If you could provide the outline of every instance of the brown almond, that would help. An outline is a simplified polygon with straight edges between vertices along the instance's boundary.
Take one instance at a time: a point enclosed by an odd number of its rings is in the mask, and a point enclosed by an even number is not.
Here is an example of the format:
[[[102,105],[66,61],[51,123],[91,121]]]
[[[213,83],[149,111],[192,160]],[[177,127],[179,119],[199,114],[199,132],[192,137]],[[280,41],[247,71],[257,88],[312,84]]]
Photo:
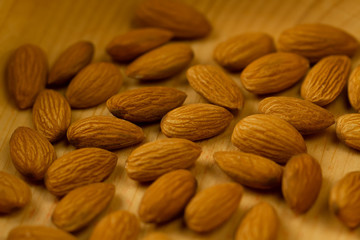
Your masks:
[[[264,157],[269,158],[279,163],[285,163],[294,155],[308,151],[307,150],[306,145],[302,136],[293,126],[284,120],[276,116],[264,114],[254,114],[256,115],[251,115],[244,118],[237,123],[234,129],[231,140],[234,145],[244,152],[252,153],[260,155]]]
[[[198,145],[188,140],[184,139],[170,138],[172,139],[161,139],[153,142],[147,143],[135,149],[129,156],[126,163],[126,169],[128,176],[132,179],[143,182],[147,181],[151,181],[168,172],[178,169],[184,169],[192,166],[201,153],[201,147]]]
[[[171,238],[167,235],[163,234],[165,233],[157,232],[153,232],[151,233],[146,235],[144,239],[142,240],[171,240]]]
[[[225,130],[228,126],[233,118],[232,114],[224,108],[219,106],[208,104],[198,103],[200,104],[189,104],[175,109],[166,114],[161,121],[161,132],[168,137],[184,138],[189,140],[194,141],[210,138],[219,134]]]
[[[70,143],[71,144],[78,148],[89,147],[96,147],[111,150],[119,149],[137,144],[143,141],[144,137],[142,129],[134,124],[125,120],[120,119],[110,116],[93,116],[83,119],[79,120],[73,123],[69,128],[67,132],[67,137]]]
[[[188,69],[186,75],[189,82],[193,89],[205,98],[210,102],[217,105],[231,109],[242,109],[244,102],[244,98],[242,93],[240,89],[236,83],[219,67],[211,65],[196,65]]]
[[[85,185],[102,181],[111,174],[115,167],[117,162],[117,155],[109,151],[97,148],[83,148],[68,153],[57,159],[49,168],[45,177],[45,184],[47,189],[53,194],[60,197],[66,194],[73,189]]]
[[[336,123],[336,133],[338,138],[348,146],[355,149],[360,150],[360,114],[355,113],[353,114],[346,114],[341,116],[337,118]]]
[[[298,54],[278,52],[266,55],[257,59],[248,65],[242,72],[240,78],[243,85],[247,90],[255,94],[265,94],[276,93],[286,89],[298,82],[304,76],[308,70],[309,66],[308,60]]]
[[[348,83],[348,98],[351,105],[355,110],[359,112],[360,110],[360,65],[353,70],[350,76]]]
[[[168,112],[173,109],[182,105],[188,95],[183,92],[174,88],[166,87],[144,87],[123,92],[112,97],[106,103],[108,110],[115,116],[133,122],[151,122],[159,120]]]
[[[22,225],[12,229],[9,234],[7,240],[76,240],[77,238],[70,234],[66,232],[59,229],[46,226],[38,226]]]
[[[26,127],[18,127],[13,133],[10,139],[10,153],[12,161],[16,169],[23,175],[28,178],[32,180],[42,180],[47,170],[52,163],[56,158],[56,154],[54,148],[48,140],[42,135],[36,131],[30,128]]]
[[[330,56],[326,57],[321,60],[310,70],[301,86],[301,95],[304,99],[314,103],[320,106],[323,106],[328,104],[335,100],[345,86],[350,72],[351,65],[351,61],[349,57],[345,56],[337,55],[339,56]]]
[[[236,181],[245,186],[258,189],[270,189],[280,187],[283,173],[283,168],[269,159],[253,154],[249,153],[232,151],[233,152],[229,152],[222,151],[214,153],[214,158],[217,164],[220,168],[225,173]]]

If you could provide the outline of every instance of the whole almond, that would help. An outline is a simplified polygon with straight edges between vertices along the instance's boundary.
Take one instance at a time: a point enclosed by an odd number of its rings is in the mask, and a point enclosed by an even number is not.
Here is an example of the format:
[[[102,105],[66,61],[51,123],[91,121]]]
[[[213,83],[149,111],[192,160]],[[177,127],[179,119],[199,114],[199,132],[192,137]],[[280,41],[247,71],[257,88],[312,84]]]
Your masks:
[[[355,110],[359,112],[360,108],[360,65],[353,70],[350,76],[348,83],[348,98],[351,105]]]
[[[194,54],[192,50],[189,45],[182,43],[170,43],[150,51],[141,56],[128,65],[126,72],[126,76],[142,80],[158,80],[168,78],[173,76],[185,69],[194,57]]]
[[[331,211],[349,228],[355,228],[360,225],[360,211],[359,213],[360,205],[360,171],[355,171],[347,174],[338,182],[334,185],[330,192],[330,196],[329,203]]]
[[[288,88],[300,80],[306,73],[309,67],[309,61],[298,54],[277,52],[266,55],[257,59],[248,65],[242,72],[240,77],[243,85],[247,90],[255,94],[266,94],[279,92]]]
[[[345,86],[350,72],[351,65],[351,61],[349,57],[345,56],[337,55],[339,56],[329,56],[324,58],[317,63],[309,72],[301,86],[301,95],[304,99],[314,103],[320,106],[326,105],[330,103],[340,94],[342,90]]]
[[[244,98],[242,93],[240,89],[236,83],[219,67],[211,65],[196,65],[188,69],[186,75],[189,82],[193,89],[205,98],[210,102],[217,105],[228,108],[233,109],[242,109],[244,102]]]
[[[47,189],[53,194],[60,197],[64,195],[73,189],[85,185],[102,181],[111,174],[115,167],[117,162],[117,155],[109,151],[97,148],[83,148],[68,153],[57,159],[49,168],[45,177],[45,184]]]
[[[338,138],[342,141],[348,146],[355,149],[360,150],[360,114],[355,113],[353,114],[346,114],[339,117],[336,121],[336,133]]]
[[[109,214],[102,218],[96,225],[91,235],[90,240],[137,240],[140,230],[140,225],[139,221],[135,215],[127,211],[121,210]]]
[[[178,169],[184,169],[192,166],[201,153],[201,147],[198,145],[188,140],[184,139],[170,138],[172,139],[163,139],[148,143],[145,144],[135,149],[128,158],[126,164],[126,170],[129,177],[135,180],[143,182],[147,181],[151,181],[168,172]]]
[[[106,49],[107,53],[111,56],[113,60],[122,62],[125,61],[130,61],[134,59],[142,54],[147,52],[157,47],[162,45],[167,42],[173,37],[173,33],[167,30],[159,28],[142,28],[132,30],[124,34],[117,36],[107,45]]]
[[[223,151],[214,153],[214,158],[219,168],[236,181],[245,186],[258,189],[268,189],[280,187],[283,173],[283,168],[269,159],[254,154],[242,152],[234,152],[236,151],[228,152]]]
[[[170,220],[179,215],[196,191],[197,183],[195,177],[187,170],[180,169],[165,174],[158,178],[145,192],[139,206],[138,215],[143,222],[150,223],[162,223]]]
[[[36,131],[30,128],[26,127],[18,127],[13,133],[10,139],[10,153],[12,161],[16,169],[23,175],[28,178],[32,180],[42,180],[47,170],[52,163],[56,158],[56,154],[54,148],[48,140],[42,135]]]
[[[66,97],[70,104],[74,108],[87,108],[92,107],[104,102],[109,98],[114,95],[118,92],[123,82],[123,78],[118,68],[114,65],[110,63],[104,62],[100,62],[98,63],[94,63],[87,66],[80,71],[70,83],[66,92]]]
[[[45,53],[44,54],[43,50],[36,46],[31,44],[27,44],[21,46],[15,50],[10,57],[7,64],[6,69],[6,79],[8,88],[10,95],[14,98],[16,106],[20,109],[24,109],[28,108],[32,106],[38,93],[44,88],[46,84],[46,80],[48,69],[48,65]]]
[[[62,85],[67,83],[82,69],[90,63],[93,57],[94,53],[94,46],[91,42],[87,41],[79,41],[68,47],[57,59],[51,69],[48,78],[47,83],[53,85]]]
[[[322,182],[322,171],[320,166],[318,162],[312,157],[308,154],[304,153],[304,154],[295,155],[288,161],[285,167],[282,182],[282,192],[286,202],[295,213],[299,214],[304,213],[310,209],[315,202],[317,198],[321,188]]]
[[[198,103],[200,104],[191,104],[182,106],[171,111],[165,115],[161,121],[161,132],[168,137],[184,138],[193,141],[205,139],[210,138],[219,134],[225,130],[230,123],[233,118],[232,114],[224,108],[219,106],[208,104]]]
[[[297,98],[291,97],[284,97],[269,97],[264,99],[259,103],[258,108],[259,112],[272,115],[279,117],[288,122],[296,128],[302,135],[311,134],[323,130],[335,123],[335,118],[333,114],[329,111],[319,106],[308,101]]]
[[[44,90],[39,93],[33,106],[33,120],[36,130],[44,136],[51,142],[55,142],[61,139],[66,133],[71,121],[71,109],[69,104],[65,98],[60,94],[53,90]]]
[[[308,151],[307,150],[306,145],[302,136],[293,126],[284,120],[276,116],[264,114],[254,114],[246,117],[239,121],[235,127],[231,139],[233,144],[241,150],[241,151],[260,155],[264,157],[269,158],[279,163],[285,163],[294,155]]]
[[[130,146],[137,144],[143,141],[144,137],[142,129],[134,124],[125,120],[120,119],[110,116],[93,116],[83,119],[79,120],[73,123],[69,128],[67,132],[67,137],[70,143],[71,144],[78,148],[89,147],[96,147],[105,149],[109,150],[113,150]]]
[[[174,33],[175,37],[180,38],[197,38],[204,37],[209,34],[211,30],[211,26],[205,16],[194,8],[182,2],[175,0],[145,0],[139,4],[136,10],[135,15],[136,18],[142,25],[147,26],[163,28],[168,30]]]
[[[38,226],[22,225],[12,229],[9,234],[7,240],[76,240],[77,238],[70,234],[59,229],[46,226]]]
[[[173,109],[182,105],[188,95],[183,92],[174,88],[166,87],[144,87],[123,92],[112,97],[106,103],[108,110],[115,116],[133,122],[151,122],[159,120],[168,112]]]
[[[342,54],[346,55],[350,57],[354,54],[359,45],[356,39],[351,35],[341,29],[327,25],[314,23],[316,24],[301,24],[286,30],[280,34],[278,42],[278,47],[280,51],[291,52],[301,55],[309,59],[313,63],[318,61],[324,57],[331,55]]]
[[[94,183],[92,184],[77,188],[71,191],[63,198],[59,201],[52,215],[52,220],[55,225],[60,228],[68,232],[76,231],[82,228],[87,225],[108,206],[114,195],[115,191],[115,187],[113,184],[105,183]]]
[[[146,235],[144,239],[145,240],[170,240],[172,239],[168,237],[168,235],[163,234],[165,233],[157,232],[153,232],[151,233]]]
[[[7,173],[3,171],[0,171],[0,213],[8,213],[18,208],[21,208],[27,205],[31,200],[32,196],[30,188],[27,183],[22,180],[14,175]]]
[[[273,240],[277,239],[277,237],[279,226],[279,218],[274,208],[269,204],[265,202],[262,202],[257,204],[248,211],[242,220],[237,230],[235,240],[243,240],[247,239],[256,240]],[[261,229],[258,227],[261,226]]]
[[[208,232],[218,227],[231,217],[231,216],[237,209],[243,194],[243,189],[240,184],[232,183],[225,183],[223,184],[219,184],[206,189],[199,193],[195,195],[195,197],[191,199],[185,210],[185,221],[188,227],[192,230],[198,232]]]
[[[215,49],[213,55],[214,58],[217,63],[231,71],[239,71],[255,60],[263,56],[271,53],[275,51],[275,48],[273,39],[269,34],[258,32],[253,33],[244,33],[230,38],[218,44]]]

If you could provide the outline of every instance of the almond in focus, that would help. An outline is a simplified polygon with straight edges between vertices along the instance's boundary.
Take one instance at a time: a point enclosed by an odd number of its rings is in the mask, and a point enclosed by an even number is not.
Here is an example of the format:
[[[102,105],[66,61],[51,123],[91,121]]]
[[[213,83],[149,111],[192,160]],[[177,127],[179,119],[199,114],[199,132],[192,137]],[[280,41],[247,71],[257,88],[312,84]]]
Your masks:
[[[348,146],[355,149],[360,150],[360,114],[356,113],[352,113],[354,114],[346,114],[341,116],[337,118],[336,123],[336,133],[338,138]]]

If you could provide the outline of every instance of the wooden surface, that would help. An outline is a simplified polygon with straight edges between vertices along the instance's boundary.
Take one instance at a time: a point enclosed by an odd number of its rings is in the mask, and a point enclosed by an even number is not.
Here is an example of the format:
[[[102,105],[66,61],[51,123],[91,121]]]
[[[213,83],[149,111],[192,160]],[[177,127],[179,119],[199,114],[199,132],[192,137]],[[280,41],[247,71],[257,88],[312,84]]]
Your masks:
[[[111,61],[104,50],[107,43],[116,35],[124,32],[131,28],[133,11],[138,1],[123,0],[0,0],[0,65],[2,73],[10,53],[18,46],[25,43],[33,43],[42,47],[47,52],[50,66],[62,50],[78,40],[90,40],[96,45],[95,61]],[[276,209],[282,221],[278,239],[301,240],[317,240],[322,239],[331,240],[360,239],[360,230],[350,231],[346,228],[329,212],[327,203],[330,187],[347,172],[360,169],[360,153],[350,149],[338,141],[333,126],[323,132],[305,138],[309,153],[319,161],[322,167],[324,179],[320,195],[312,209],[306,214],[299,216],[294,215],[286,205],[279,192],[259,192],[247,189],[236,214],[222,227],[206,235],[198,235],[187,229],[181,218],[161,226],[148,225],[142,224],[140,238],[155,230],[166,232],[174,239],[232,239],[237,226],[245,211],[261,200],[269,201]],[[195,58],[192,64],[201,63],[213,63],[212,52],[217,43],[235,34],[250,31],[263,31],[272,35],[276,39],[281,31],[298,23],[313,22],[327,23],[345,29],[360,40],[360,5],[357,0],[350,1],[320,0],[215,0],[185,0],[207,15],[213,26],[213,32],[205,39],[189,42],[195,51]],[[245,116],[256,113],[260,98],[243,90],[246,100],[244,109],[236,115],[231,124],[223,134],[198,143],[203,147],[203,152],[196,164],[191,170],[196,176],[200,190],[218,183],[230,181],[213,162],[212,153],[221,150],[235,150],[230,141],[232,130],[237,121]],[[33,200],[27,207],[8,215],[0,215],[0,239],[5,239],[9,231],[14,227],[21,224],[38,224],[52,226],[51,215],[57,201],[55,197],[48,193],[42,184],[31,184]],[[20,176],[11,162],[9,151],[9,140],[12,133],[19,125],[32,127],[31,110],[19,111],[9,99],[4,83],[3,74],[0,76],[0,169]],[[127,177],[124,167],[127,157],[134,148],[128,148],[116,152],[119,157],[117,168],[106,181],[116,184],[116,195],[108,209],[101,216],[114,210],[125,209],[136,213],[140,201],[146,186],[138,184]],[[187,92],[188,97],[185,103],[207,102],[193,91],[183,73],[171,79],[147,85],[160,85],[171,86]],[[344,93],[333,103],[326,107],[337,116],[352,111]],[[93,115],[110,115],[104,104],[97,107],[85,110],[74,110],[72,121]],[[159,124],[142,125],[146,136],[145,143],[165,136],[160,132]],[[54,145],[58,156],[75,149],[64,140]],[[132,79],[126,79],[121,91],[143,86],[138,82]],[[299,83],[297,85],[276,95],[299,96]],[[94,224],[76,234],[81,239],[87,239]],[[353,60],[353,67],[360,63],[358,53]],[[239,74],[232,74],[233,79],[240,85]],[[58,90],[64,94],[64,89]]]

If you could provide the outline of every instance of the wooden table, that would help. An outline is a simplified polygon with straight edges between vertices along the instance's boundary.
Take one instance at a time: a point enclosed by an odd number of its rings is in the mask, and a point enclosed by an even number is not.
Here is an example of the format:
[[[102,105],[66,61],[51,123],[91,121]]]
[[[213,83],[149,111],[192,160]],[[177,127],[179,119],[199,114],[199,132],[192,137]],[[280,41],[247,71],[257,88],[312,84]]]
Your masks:
[[[47,52],[50,65],[67,46],[79,40],[90,40],[96,45],[95,61],[111,61],[104,49],[107,43],[116,35],[124,32],[131,28],[134,8],[139,1],[110,0],[0,0],[0,64],[2,72],[11,51],[23,43],[33,43],[39,45]],[[360,154],[337,141],[333,125],[324,132],[305,137],[309,153],[319,161],[322,167],[324,179],[320,195],[312,209],[304,215],[298,216],[294,215],[284,202],[280,192],[262,192],[246,189],[245,194],[236,214],[222,227],[206,235],[198,235],[187,229],[181,218],[158,227],[142,224],[141,237],[154,230],[165,232],[174,239],[232,239],[237,226],[245,211],[261,200],[269,201],[276,209],[281,219],[281,227],[278,239],[301,240],[317,240],[322,239],[331,240],[360,239],[360,230],[350,231],[339,222],[329,211],[327,203],[330,187],[347,172],[360,169]],[[185,0],[207,15],[213,26],[213,31],[208,38],[189,42],[195,51],[195,59],[193,63],[213,63],[212,52],[217,43],[235,34],[251,31],[263,31],[277,38],[281,31],[298,23],[317,22],[330,24],[345,29],[360,39],[360,4],[355,0],[342,1],[338,0],[226,0]],[[225,132],[218,136],[198,143],[203,147],[203,152],[196,164],[191,170],[197,178],[200,190],[221,182],[232,181],[214,164],[213,153],[220,150],[235,150],[230,141],[232,130],[238,120],[246,116],[257,112],[257,103],[262,99],[243,90],[246,98],[245,107],[235,118]],[[42,184],[31,184],[33,200],[27,207],[8,215],[0,215],[0,239],[5,239],[9,231],[14,227],[21,224],[38,224],[52,226],[51,215],[57,201],[55,197],[48,193]],[[0,169],[20,176],[11,162],[8,142],[13,131],[19,126],[33,127],[31,110],[19,111],[9,99],[2,74],[0,84]],[[108,209],[100,217],[115,210],[124,209],[136,213],[140,201],[146,186],[138,184],[127,177],[124,165],[127,157],[134,148],[128,148],[116,152],[119,157],[117,168],[106,181],[116,184],[116,195]],[[188,85],[184,72],[171,79],[146,85],[162,85],[175,87],[186,92],[188,97],[185,103],[207,102]],[[337,116],[353,111],[349,105],[345,92],[334,102],[326,107]],[[93,115],[110,115],[104,104],[85,110],[74,110],[72,121]],[[145,143],[165,136],[160,132],[159,124],[142,125],[146,136]],[[75,149],[64,140],[54,145],[58,156]],[[297,85],[276,95],[299,96],[299,83]],[[142,86],[133,79],[126,79],[121,91]],[[81,239],[87,239],[95,222],[76,235]],[[240,85],[239,74],[232,74],[233,79]],[[359,53],[354,58],[353,67],[359,63]],[[64,94],[64,89],[58,90]]]

